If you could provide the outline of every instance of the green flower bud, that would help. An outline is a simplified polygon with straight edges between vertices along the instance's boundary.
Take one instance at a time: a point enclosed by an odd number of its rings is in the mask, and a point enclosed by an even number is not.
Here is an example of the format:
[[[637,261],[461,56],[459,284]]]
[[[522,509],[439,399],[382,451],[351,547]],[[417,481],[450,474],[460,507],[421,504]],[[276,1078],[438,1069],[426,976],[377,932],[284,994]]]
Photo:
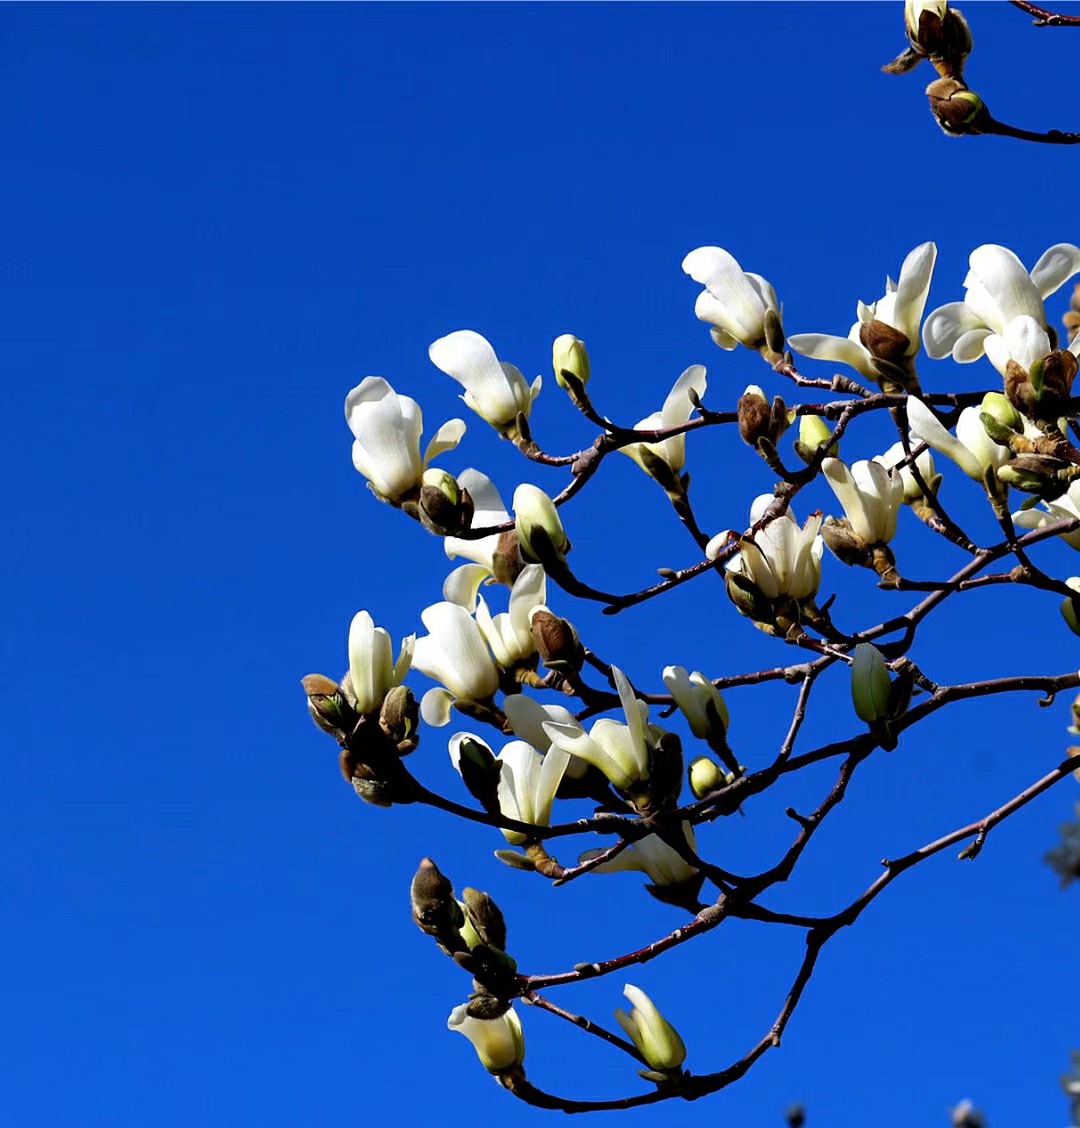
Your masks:
[[[996,392],[989,392],[983,398],[981,405],[981,413],[989,416],[1001,426],[1022,434],[1024,429],[1023,420],[1020,414],[1004,394]]]
[[[587,384],[590,374],[590,365],[589,358],[584,342],[571,334],[562,334],[553,342],[553,366],[556,380],[560,387],[571,391],[575,382],[581,389]]]
[[[696,799],[701,799],[724,785],[727,779],[726,772],[708,756],[700,756],[691,763],[689,769],[689,783],[691,791]]]
[[[855,710],[860,719],[869,724],[887,719],[890,711],[889,705],[891,682],[887,666],[881,653],[873,644],[861,643],[855,647],[851,669],[851,691]]]
[[[799,433],[795,445],[795,450],[799,457],[807,463],[811,462],[820,448],[829,444],[825,452],[826,456],[833,457],[838,456],[838,443],[830,443],[833,431],[822,417],[814,415],[801,415],[799,419]]]

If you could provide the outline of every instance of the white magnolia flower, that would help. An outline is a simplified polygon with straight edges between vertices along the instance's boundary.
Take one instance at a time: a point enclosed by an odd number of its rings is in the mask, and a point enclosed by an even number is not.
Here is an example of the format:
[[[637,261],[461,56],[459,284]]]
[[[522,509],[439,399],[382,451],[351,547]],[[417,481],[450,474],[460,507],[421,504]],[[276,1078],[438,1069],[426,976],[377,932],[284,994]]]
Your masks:
[[[596,866],[594,873],[609,873],[635,871],[645,873],[656,887],[677,885],[697,877],[698,870],[684,859],[677,851],[654,834],[645,837],[625,849],[611,859]],[[682,827],[687,844],[696,852],[696,843],[693,830],[689,822],[683,822]],[[603,849],[592,849],[580,854],[579,864],[599,855]]]
[[[473,527],[482,528],[508,523],[510,516],[496,488],[488,476],[477,470],[469,468],[456,477],[460,487],[468,491],[474,503]],[[493,570],[493,557],[498,545],[499,535],[495,534],[488,537],[473,539],[447,537],[443,539],[444,549],[450,559],[462,557],[484,566],[490,574]]]
[[[520,1020],[512,1007],[496,1019],[481,1019],[470,1016],[467,1012],[468,1004],[462,1004],[454,1008],[448,1019],[447,1028],[464,1034],[472,1043],[481,1062],[488,1071],[496,1074],[521,1065],[525,1054],[524,1037]]]
[[[874,355],[864,344],[864,327],[875,321],[881,322],[904,335],[910,343],[900,356],[887,358],[894,361],[914,357],[919,348],[919,325],[928,295],[937,252],[935,243],[927,242],[913,249],[903,261],[898,283],[887,278],[885,295],[870,305],[859,302],[857,308],[858,318],[846,338],[822,334],[800,334],[790,337],[788,343],[793,350],[814,359],[832,361],[847,364],[865,376],[876,381],[882,376]]]
[[[682,270],[692,278],[706,287],[695,302],[695,316],[713,326],[710,331],[715,343],[726,350],[734,349],[740,343],[751,349],[759,349],[765,342],[764,320],[766,312],[771,309],[779,315],[781,311],[773,287],[760,275],[744,272],[738,262],[723,248],[706,246],[693,250],[683,259]]]
[[[368,611],[360,611],[354,616],[349,630],[348,643],[350,682],[356,698],[356,711],[363,716],[378,711],[389,690],[401,683],[410,667],[416,635],[409,635],[402,641],[397,662],[393,660],[391,638],[385,629],[376,627]]]
[[[898,474],[903,487],[903,497],[905,502],[915,501],[922,496],[922,491],[913,474],[910,465],[901,465],[907,456],[902,443],[897,441],[884,454],[876,456],[873,461],[878,462],[888,470]],[[916,456],[915,461],[923,482],[929,487],[935,475],[935,467],[932,452],[928,449]],[[922,443],[913,439],[911,444],[913,449]]]
[[[657,430],[687,423],[695,409],[688,395],[692,389],[701,400],[707,388],[706,369],[701,365],[692,365],[682,373],[669,393],[661,410],[653,413],[638,422],[635,429],[642,430]],[[655,443],[635,443],[619,448],[621,452],[629,456],[648,473],[646,453],[665,462],[673,473],[677,475],[685,464],[685,435],[681,434]]]
[[[842,506],[852,530],[867,546],[887,543],[895,535],[898,512],[904,497],[904,488],[900,475],[892,475],[877,461],[858,461],[849,467],[839,459],[827,458],[822,463],[822,470],[827,481]]]
[[[524,741],[516,740],[507,744],[496,758],[502,763],[497,792],[501,813],[508,818],[538,826],[550,826],[552,803],[569,761],[568,753],[552,745],[544,756]],[[504,837],[512,844],[517,845],[526,841],[527,835],[503,829]]]
[[[484,599],[477,599],[475,615],[476,621],[498,665],[505,670],[530,657],[536,650],[530,627],[530,612],[546,601],[546,577],[542,565],[535,564],[526,566],[515,581],[510,594],[508,612],[492,616]]]
[[[1033,319],[1045,332],[1047,323],[1043,300],[1058,289],[1080,270],[1080,247],[1063,243],[1047,249],[1029,274],[1017,256],[1005,247],[992,244],[976,247],[969,259],[970,268],[964,283],[966,294],[963,301],[946,304],[929,314],[923,329],[924,345],[929,356],[938,360],[950,354],[959,363],[974,362],[986,352],[997,367],[1004,346],[987,343],[992,335],[1003,336],[1013,320],[1022,316]]]
[[[800,527],[789,510],[758,532],[742,539],[739,554],[727,565],[728,569],[747,577],[769,600],[784,596],[798,601],[814,596],[820,583],[821,561],[824,547],[822,539],[818,534],[822,521],[821,515],[812,516]],[[774,498],[770,493],[756,497],[750,512],[751,525],[760,521]],[[714,538],[706,548],[706,556],[714,557],[728,540],[725,532]]]
[[[949,433],[927,405],[915,397],[909,396],[906,404],[912,443],[924,442],[934,450],[950,459],[971,478],[982,483],[987,467],[998,468],[1013,456],[1008,447],[995,443],[986,432],[981,420],[981,406],[972,406],[963,410],[958,419],[955,436]]]
[[[1080,482],[1074,482],[1069,487],[1067,492],[1053,501],[1043,503],[1045,510],[1033,508],[1019,511],[1011,516],[1016,526],[1029,529],[1037,529],[1063,519],[1080,519]],[[1072,532],[1061,534],[1061,538],[1072,548],[1080,550],[1080,529]]]
[[[466,404],[501,433],[513,427],[519,413],[529,416],[533,400],[540,393],[542,378],[537,376],[530,388],[519,369],[511,364],[499,361],[492,346],[483,336],[471,330],[460,330],[439,339],[429,347],[429,357],[436,367],[460,383],[466,390],[462,397]]]
[[[506,716],[513,734],[546,755],[552,747],[551,737],[544,730],[544,724],[550,722],[566,725],[576,724],[572,712],[560,705],[543,705],[525,693],[514,693],[506,696],[502,702],[502,710]],[[581,779],[590,765],[571,755],[565,773],[570,779]]]
[[[387,381],[379,377],[367,377],[347,394],[344,414],[354,437],[352,455],[354,467],[366,478],[377,495],[393,503],[419,485],[424,470],[434,457],[457,446],[466,429],[463,420],[452,419],[440,427],[421,456],[420,439],[423,428],[421,409],[414,399],[397,394]]]
[[[480,701],[492,697],[499,684],[498,670],[478,625],[465,607],[449,602],[441,602],[423,609],[420,618],[430,633],[417,639],[414,646],[412,666],[439,683],[446,689],[434,689],[425,694],[421,704],[422,716],[429,725],[440,726],[448,723],[451,700]]]
[[[684,667],[668,665],[664,668],[662,677],[666,687],[674,699],[677,706],[686,718],[693,735],[699,739],[707,739],[715,728],[713,714],[721,725],[720,736],[726,732],[729,722],[729,714],[722,696],[715,686],[699,670],[689,674]]]
[[[681,1066],[686,1056],[686,1048],[679,1034],[663,1017],[648,996],[636,986],[625,984],[623,993],[633,1006],[629,1015],[620,1008],[614,1012],[616,1020],[633,1043],[649,1067],[655,1070],[675,1070]]]
[[[633,691],[621,670],[612,666],[612,672],[627,721],[626,725],[607,718],[597,720],[588,733],[574,720],[568,723],[546,722],[543,727],[552,745],[593,765],[619,790],[628,791],[637,783],[649,778],[649,754],[648,707],[634,696]]]

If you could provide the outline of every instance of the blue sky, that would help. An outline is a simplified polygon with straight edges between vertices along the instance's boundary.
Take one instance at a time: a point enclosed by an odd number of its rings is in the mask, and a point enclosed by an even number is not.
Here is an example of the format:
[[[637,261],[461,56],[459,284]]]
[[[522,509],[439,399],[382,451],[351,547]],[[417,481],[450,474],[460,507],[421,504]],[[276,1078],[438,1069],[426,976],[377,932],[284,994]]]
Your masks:
[[[298,682],[307,671],[341,672],[348,619],[363,606],[397,637],[417,629],[419,608],[436,600],[447,565],[438,542],[368,495],[350,464],[342,398],[365,375],[380,374],[421,401],[429,429],[462,410],[454,385],[427,362],[427,344],[455,328],[478,329],[527,374],[549,371],[551,338],[570,330],[589,342],[599,406],[628,423],[654,410],[686,364],[708,365],[711,404],[726,407],[750,381],[789,391],[748,353],[721,354],[691,313],[697,288],[678,268],[691,247],[721,244],[780,290],[788,330],[846,333],[859,298],[873,301],[915,243],[940,245],[932,304],[958,299],[971,248],[1002,241],[1030,265],[1049,244],[1076,239],[1076,150],[944,137],[925,112],[927,69],[896,79],[877,70],[903,46],[900,3],[794,5],[6,5],[0,13],[5,399],[0,485],[9,519],[0,550],[6,605],[0,660],[7,716],[0,826],[0,922],[9,950],[0,1037],[7,1076],[0,1105],[13,1125],[292,1124],[551,1122],[500,1092],[444,1023],[468,982],[408,921],[407,883],[420,856],[431,853],[458,884],[487,888],[508,913],[512,950],[525,971],[553,970],[646,944],[680,923],[622,874],[554,890],[493,860],[502,836],[419,810],[362,807],[337,773],[334,744],[309,723]],[[789,1100],[805,1100],[812,1125],[944,1126],[949,1106],[970,1095],[1004,1128],[1064,1122],[1057,1078],[1079,1036],[1067,977],[1075,961],[1076,901],[1038,861],[1078,796],[1069,781],[997,830],[975,865],[942,857],[909,874],[830,947],[780,1050],[707,1106],[663,1105],[625,1118],[649,1126],[713,1117],[744,1128],[776,1127]],[[869,763],[776,906],[829,912],[875,878],[880,857],[907,851],[989,811],[1057,763],[1067,740],[1068,700],[1044,710],[1020,697],[939,716]],[[680,1027],[699,1073],[736,1059],[771,1023],[798,958],[798,937],[743,923],[632,974]],[[710,579],[614,620],[564,602],[588,642],[646,684],[673,660],[720,675],[789,658],[737,616]],[[943,681],[1070,668],[1078,653],[1050,597],[987,590],[951,604],[928,628],[917,655]],[[625,590],[696,557],[650,484],[627,460],[616,460],[565,518],[582,574]],[[1077,127],[1069,32],[1035,31],[1008,5],[977,4],[969,78],[1000,118],[1035,127]],[[537,1083],[578,1097],[638,1091],[633,1071],[546,1015],[525,1014],[529,1068]],[[735,527],[771,478],[727,433],[691,445],[689,463],[707,527]],[[787,840],[784,805],[806,806],[830,784],[821,773],[716,828],[712,856],[737,871]],[[731,693],[732,739],[745,763],[763,763],[794,697],[788,688]],[[509,498],[519,479],[558,489],[473,418],[463,447],[443,463],[484,468]],[[842,588],[837,615],[854,628],[903,608],[828,558],[825,589]],[[592,438],[551,381],[533,415],[537,438],[561,452]],[[912,520],[899,550],[912,575],[941,575],[956,559]],[[806,736],[819,743],[850,730],[846,684],[822,685],[823,711]],[[986,361],[920,368],[927,387],[994,387]],[[454,789],[443,732],[428,734],[412,766],[436,785]],[[621,1002],[619,978],[557,997],[602,1019]],[[951,473],[945,488],[979,528],[973,485]],[[1055,542],[1039,558],[1068,576],[1076,557]],[[875,454],[873,428],[844,453]]]

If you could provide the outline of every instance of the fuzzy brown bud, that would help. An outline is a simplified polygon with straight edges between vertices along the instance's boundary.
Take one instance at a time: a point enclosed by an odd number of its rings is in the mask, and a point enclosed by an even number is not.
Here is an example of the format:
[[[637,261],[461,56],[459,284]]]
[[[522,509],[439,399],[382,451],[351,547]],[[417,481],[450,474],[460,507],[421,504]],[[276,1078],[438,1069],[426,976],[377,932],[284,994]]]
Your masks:
[[[399,754],[403,755],[413,751],[418,743],[419,706],[411,689],[403,685],[398,685],[389,690],[380,709],[379,726],[381,730],[396,748]]]
[[[453,894],[452,884],[439,870],[431,858],[423,858],[412,880],[410,891],[413,918],[418,927],[427,934],[441,937],[459,929],[464,922],[464,915]]]
[[[345,699],[340,686],[331,679],[321,674],[309,674],[302,679],[302,685],[307,696],[308,709],[315,723],[324,731],[332,735],[338,736],[351,730],[356,722],[356,715]]]
[[[575,630],[567,620],[555,615],[545,607],[536,607],[530,614],[530,631],[538,653],[546,666],[559,672],[576,672],[580,670],[584,660],[583,648]]]
[[[463,890],[462,897],[467,918],[483,944],[502,950],[506,949],[507,933],[505,919],[501,911],[489,894],[468,887]]]

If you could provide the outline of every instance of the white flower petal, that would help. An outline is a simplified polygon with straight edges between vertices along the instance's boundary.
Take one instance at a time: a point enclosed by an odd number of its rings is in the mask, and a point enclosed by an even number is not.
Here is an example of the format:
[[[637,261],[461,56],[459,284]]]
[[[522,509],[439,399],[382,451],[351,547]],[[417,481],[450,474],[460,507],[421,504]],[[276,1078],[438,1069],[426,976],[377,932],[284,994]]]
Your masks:
[[[985,330],[985,325],[966,303],[961,301],[947,304],[936,309],[929,314],[923,326],[922,333],[924,347],[928,356],[934,359],[942,359],[950,354],[961,337],[974,330]]]
[[[1044,299],[1059,289],[1063,284],[1080,271],[1080,248],[1072,244],[1062,243],[1051,247],[1042,255],[1031,271],[1031,279],[1041,297]]]

